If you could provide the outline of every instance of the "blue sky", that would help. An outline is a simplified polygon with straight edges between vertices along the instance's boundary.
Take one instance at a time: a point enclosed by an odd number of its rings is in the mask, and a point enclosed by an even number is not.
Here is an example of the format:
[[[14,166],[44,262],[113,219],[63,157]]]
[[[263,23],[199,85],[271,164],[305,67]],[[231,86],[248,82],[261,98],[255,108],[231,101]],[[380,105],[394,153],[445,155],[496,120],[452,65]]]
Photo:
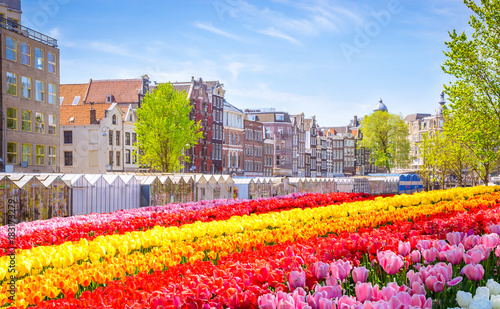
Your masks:
[[[304,112],[307,117],[316,115],[321,126],[344,126],[355,114],[359,117],[370,113],[381,97],[391,112],[404,115],[418,112],[433,113],[437,105],[442,86],[450,80],[441,70],[449,30],[467,31],[470,12],[460,0],[368,0],[348,1],[326,0],[271,0],[267,1],[235,0],[185,0],[181,1],[145,0],[22,0],[22,23],[59,40],[61,67],[61,83],[84,83],[91,79],[135,78],[147,73],[156,82],[187,81],[193,76],[225,83],[227,101],[240,108],[259,107],[271,107],[291,113]]]

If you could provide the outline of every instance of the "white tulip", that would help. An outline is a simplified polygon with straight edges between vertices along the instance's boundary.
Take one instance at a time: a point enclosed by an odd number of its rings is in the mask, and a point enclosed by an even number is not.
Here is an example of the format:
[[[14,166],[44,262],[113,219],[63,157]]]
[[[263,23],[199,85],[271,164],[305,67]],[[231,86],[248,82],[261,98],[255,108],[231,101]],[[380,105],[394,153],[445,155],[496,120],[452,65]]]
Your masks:
[[[500,295],[500,283],[498,283],[492,279],[489,279],[486,285],[486,286],[489,290],[490,291],[490,295]]]
[[[476,302],[477,301],[473,301],[469,307],[469,309],[492,309],[492,302],[489,300],[483,300]]]
[[[484,294],[485,293],[480,294],[476,294],[473,298],[473,302],[477,302],[488,301],[489,299],[489,289],[488,291],[488,295]]]
[[[476,290],[476,296],[480,295],[485,296],[489,299],[490,293],[489,289],[486,287],[478,287]]]
[[[492,308],[495,309],[500,309],[500,295],[493,295],[491,296]]]
[[[458,305],[463,308],[466,308],[470,306],[472,302],[472,294],[468,292],[458,291],[456,298]]]

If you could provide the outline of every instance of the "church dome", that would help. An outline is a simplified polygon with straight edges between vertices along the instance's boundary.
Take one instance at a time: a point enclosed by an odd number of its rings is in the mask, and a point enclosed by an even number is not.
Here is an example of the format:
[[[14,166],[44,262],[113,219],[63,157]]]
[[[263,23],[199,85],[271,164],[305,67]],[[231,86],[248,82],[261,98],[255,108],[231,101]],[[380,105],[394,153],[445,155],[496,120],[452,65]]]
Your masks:
[[[436,116],[443,116],[443,111],[445,108],[445,104],[446,102],[444,98],[444,92],[441,92],[439,104],[439,106],[436,110]]]
[[[373,110],[374,112],[379,111],[385,111],[387,112],[388,110],[386,106],[383,102],[382,99],[380,99],[378,104],[377,105]]]

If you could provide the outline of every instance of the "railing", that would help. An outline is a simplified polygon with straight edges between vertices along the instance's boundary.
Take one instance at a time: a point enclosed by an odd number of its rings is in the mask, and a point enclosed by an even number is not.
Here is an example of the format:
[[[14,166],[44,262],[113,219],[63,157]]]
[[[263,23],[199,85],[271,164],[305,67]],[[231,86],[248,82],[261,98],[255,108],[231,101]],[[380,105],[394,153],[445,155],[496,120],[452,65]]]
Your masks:
[[[53,38],[34,30],[19,24],[18,22],[12,20],[0,19],[0,27],[17,33],[25,36],[45,44],[53,47],[57,47],[57,40]]]

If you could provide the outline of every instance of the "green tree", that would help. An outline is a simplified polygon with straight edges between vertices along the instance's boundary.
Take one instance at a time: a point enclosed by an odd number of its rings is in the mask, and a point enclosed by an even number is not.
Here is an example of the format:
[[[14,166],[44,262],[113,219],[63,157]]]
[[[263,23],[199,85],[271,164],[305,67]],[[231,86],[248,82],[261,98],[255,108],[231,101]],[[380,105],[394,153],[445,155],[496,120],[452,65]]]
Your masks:
[[[498,161],[498,155],[500,123],[500,21],[498,13],[500,9],[500,2],[496,0],[464,0],[465,4],[473,13],[469,22],[473,32],[469,38],[465,33],[457,34],[455,30],[449,33],[450,41],[445,43],[448,49],[445,53],[447,58],[442,68],[447,73],[454,77],[454,81],[445,86],[445,91],[449,97],[451,121],[448,130],[453,130],[458,136],[459,141],[469,149],[473,157],[472,167],[486,185],[490,174],[494,169]]]
[[[364,137],[357,146],[364,147],[371,150],[371,159],[374,164],[378,166],[385,167],[389,173],[394,167],[405,168],[410,164],[410,146],[408,138],[408,127],[401,116],[382,111],[377,111],[365,117],[361,122],[361,131]]]
[[[143,100],[141,108],[137,110],[138,118],[136,125],[137,141],[136,148],[140,150],[140,154],[138,157],[139,164],[163,172],[174,172],[180,170],[182,163],[189,158],[185,153],[189,149],[195,146],[202,135],[200,124],[190,120],[189,114],[192,107],[185,91],[181,92],[176,91],[170,83],[158,85],[156,89],[146,95]]]

